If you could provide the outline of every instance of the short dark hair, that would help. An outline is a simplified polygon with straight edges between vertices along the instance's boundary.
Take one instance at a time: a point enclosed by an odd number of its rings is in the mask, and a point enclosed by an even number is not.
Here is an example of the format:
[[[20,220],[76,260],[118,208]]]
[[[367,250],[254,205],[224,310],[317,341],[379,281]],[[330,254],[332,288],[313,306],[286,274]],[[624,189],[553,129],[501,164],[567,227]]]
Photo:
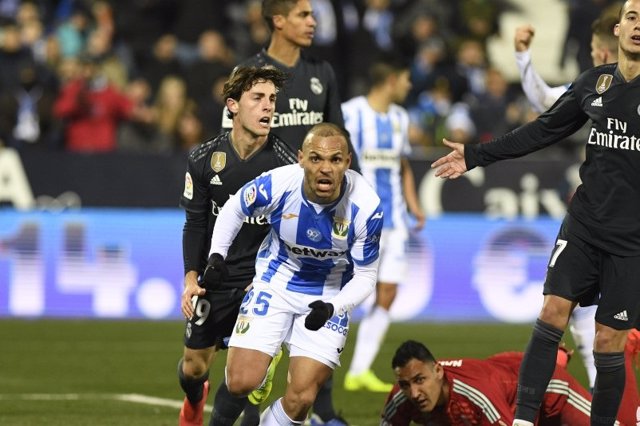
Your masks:
[[[287,74],[280,70],[272,66],[258,67],[251,66],[245,67],[239,66],[234,69],[229,79],[225,82],[222,95],[225,100],[229,98],[239,101],[243,93],[251,89],[255,84],[269,81],[273,83],[277,91],[281,90],[287,78]],[[232,119],[233,115],[229,112],[227,117]]]
[[[406,366],[411,359],[416,359],[423,362],[430,362],[435,363],[436,359],[426,346],[419,342],[412,340],[408,340],[401,344],[396,351],[392,361],[392,367],[393,369]]]
[[[390,54],[383,54],[376,57],[369,68],[368,73],[370,87],[374,87],[383,83],[390,75],[397,74],[410,69],[410,63],[402,57],[398,55],[389,53]]]
[[[295,7],[299,0],[262,0],[262,15],[272,33],[274,29],[273,21],[273,17],[277,15],[288,15],[291,10]]]

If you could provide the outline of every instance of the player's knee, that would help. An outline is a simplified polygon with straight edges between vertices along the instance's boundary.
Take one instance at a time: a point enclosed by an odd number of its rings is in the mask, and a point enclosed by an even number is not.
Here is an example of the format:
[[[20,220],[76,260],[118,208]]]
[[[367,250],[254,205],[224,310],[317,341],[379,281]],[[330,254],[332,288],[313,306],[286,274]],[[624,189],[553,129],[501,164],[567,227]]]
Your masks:
[[[254,390],[261,386],[264,376],[265,375],[257,375],[253,369],[244,368],[236,369],[229,365],[227,365],[225,379],[228,390],[234,397],[243,397],[249,395]]]
[[[539,319],[548,324],[553,326],[558,329],[563,330],[567,327],[568,322],[571,312],[571,304],[567,300],[567,303],[550,300],[546,300],[540,312]]]
[[[200,356],[194,355],[185,354],[183,359],[182,366],[183,375],[187,378],[198,378],[204,375],[208,370],[209,366],[206,359]]]
[[[302,391],[286,392],[285,398],[287,406],[292,408],[292,410],[298,414],[304,414],[310,409],[314,402],[317,394],[308,388]]]
[[[598,327],[594,342],[594,351],[601,353],[620,352],[624,351],[626,339],[627,330],[618,330],[608,327]]]

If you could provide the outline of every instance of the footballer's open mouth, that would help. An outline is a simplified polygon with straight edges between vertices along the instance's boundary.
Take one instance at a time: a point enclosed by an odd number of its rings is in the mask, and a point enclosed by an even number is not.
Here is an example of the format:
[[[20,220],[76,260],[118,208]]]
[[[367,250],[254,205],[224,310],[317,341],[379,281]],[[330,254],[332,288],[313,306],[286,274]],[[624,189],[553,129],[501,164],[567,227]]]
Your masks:
[[[271,121],[271,117],[267,116],[260,118],[259,122],[262,127],[269,128],[270,126]]]
[[[316,181],[317,185],[317,189],[322,192],[327,192],[332,190],[333,188],[333,180],[328,178],[320,178]]]

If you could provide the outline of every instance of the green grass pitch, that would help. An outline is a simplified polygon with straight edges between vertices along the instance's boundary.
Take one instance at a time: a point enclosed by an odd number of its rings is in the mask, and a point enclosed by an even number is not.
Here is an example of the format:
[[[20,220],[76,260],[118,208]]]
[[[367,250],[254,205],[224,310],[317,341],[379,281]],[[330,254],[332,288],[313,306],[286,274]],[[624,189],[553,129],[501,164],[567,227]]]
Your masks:
[[[0,325],[0,425],[11,426],[47,425],[51,426],[154,425],[176,425],[182,396],[176,377],[176,366],[182,350],[182,322],[176,321],[14,320],[2,318]],[[396,347],[404,340],[413,339],[424,341],[437,357],[484,357],[504,350],[524,350],[532,325],[412,323],[393,323],[372,369],[384,380],[393,381],[390,361]],[[353,326],[342,358],[343,366],[337,369],[334,378],[334,405],[353,426],[372,426],[378,424],[378,416],[385,398],[385,394],[364,392],[346,392],[342,387],[343,378],[351,358],[356,330]],[[286,356],[279,365],[272,396],[282,395],[286,372]],[[210,377],[214,391],[221,379],[225,352],[214,363]],[[569,364],[570,369],[582,383],[586,383],[586,375],[578,357]],[[567,333],[567,345],[574,346]],[[208,425],[208,413],[204,421]]]

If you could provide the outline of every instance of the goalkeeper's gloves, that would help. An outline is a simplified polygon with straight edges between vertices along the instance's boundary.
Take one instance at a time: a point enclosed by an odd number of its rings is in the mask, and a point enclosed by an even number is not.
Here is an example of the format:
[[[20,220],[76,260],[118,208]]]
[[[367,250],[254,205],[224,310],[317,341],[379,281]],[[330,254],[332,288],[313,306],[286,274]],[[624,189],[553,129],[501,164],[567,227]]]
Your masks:
[[[316,300],[308,305],[311,309],[311,311],[307,316],[305,320],[305,327],[310,330],[314,331],[318,330],[323,327],[327,320],[332,317],[334,312],[334,306],[330,303],[326,303],[320,300]]]
[[[204,287],[208,290],[213,290],[219,288],[228,276],[228,269],[222,256],[217,253],[212,253],[208,260],[208,263],[203,274],[202,280],[204,283]]]

